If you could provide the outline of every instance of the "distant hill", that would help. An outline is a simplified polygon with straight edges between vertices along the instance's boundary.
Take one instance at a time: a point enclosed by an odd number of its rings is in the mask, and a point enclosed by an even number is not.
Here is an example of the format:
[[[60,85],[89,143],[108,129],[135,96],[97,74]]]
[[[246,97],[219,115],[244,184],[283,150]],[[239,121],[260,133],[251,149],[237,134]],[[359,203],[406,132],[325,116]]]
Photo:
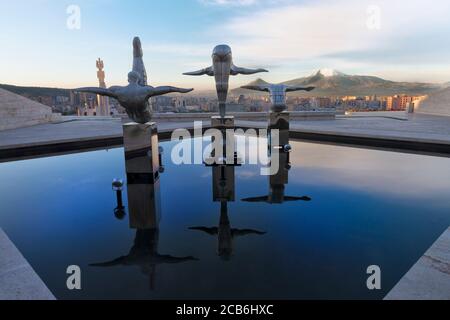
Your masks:
[[[304,96],[342,96],[346,95],[359,96],[374,95],[385,96],[397,94],[403,94],[418,95],[427,94],[441,89],[443,85],[425,83],[405,82],[395,82],[372,76],[348,75],[338,71],[327,69],[322,69],[310,76],[299,78],[284,82],[283,84],[298,86],[314,86],[317,88],[309,93],[302,92],[297,94]],[[238,88],[231,92],[235,94],[243,94],[253,92],[248,90]],[[261,78],[248,85],[256,83],[266,83]]]
[[[22,95],[35,96],[64,96],[69,97],[70,93],[70,90],[66,89],[55,88],[41,87],[26,87],[3,84],[0,84],[0,88],[7,90],[16,94]]]

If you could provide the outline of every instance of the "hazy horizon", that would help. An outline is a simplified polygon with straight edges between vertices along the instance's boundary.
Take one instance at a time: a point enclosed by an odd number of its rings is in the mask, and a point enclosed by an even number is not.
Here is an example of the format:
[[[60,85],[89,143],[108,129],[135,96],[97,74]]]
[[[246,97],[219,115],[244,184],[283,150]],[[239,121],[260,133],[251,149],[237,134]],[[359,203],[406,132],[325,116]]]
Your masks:
[[[72,88],[97,85],[95,62],[101,56],[105,64],[107,86],[125,84],[132,60],[132,38],[139,35],[143,43],[144,57],[151,85],[169,85],[193,87],[198,91],[213,90],[215,82],[209,77],[186,77],[181,73],[211,66],[210,56],[214,45],[228,43],[233,49],[234,62],[240,66],[266,68],[271,72],[261,75],[231,77],[230,86],[234,88],[259,78],[272,82],[280,82],[310,75],[322,68],[329,68],[353,75],[368,75],[394,81],[436,83],[450,82],[450,46],[446,40],[450,34],[450,21],[447,16],[450,11],[450,2],[442,0],[431,3],[423,0],[399,1],[331,0],[180,0],[143,2],[135,1],[99,0],[95,1],[37,0],[31,5],[23,0],[12,1],[0,0],[0,39],[3,45],[0,54],[0,83],[22,86]],[[66,23],[75,15],[70,5],[76,5],[80,10],[79,28],[69,28]]]

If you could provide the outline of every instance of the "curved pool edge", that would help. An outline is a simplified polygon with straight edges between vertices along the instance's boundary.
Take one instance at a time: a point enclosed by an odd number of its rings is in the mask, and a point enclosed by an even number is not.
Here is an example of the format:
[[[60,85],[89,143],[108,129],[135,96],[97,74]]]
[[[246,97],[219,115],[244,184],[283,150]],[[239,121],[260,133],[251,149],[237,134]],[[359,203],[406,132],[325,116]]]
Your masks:
[[[0,256],[0,286],[3,290],[0,290],[0,300],[55,300],[55,297],[31,266],[2,229],[0,227],[0,248],[2,253]]]
[[[336,131],[328,131],[309,129],[290,129],[290,139],[306,141],[319,142],[331,144],[407,153],[446,157],[450,157],[450,141],[421,138],[421,139],[403,136],[393,136],[374,134],[366,134],[344,133]],[[115,148],[123,146],[123,135],[119,133],[106,135],[84,137],[74,136],[73,138],[59,139],[55,139],[50,141],[30,142],[0,146],[0,162],[6,162],[51,156],[82,152],[104,149]],[[169,140],[172,132],[177,128],[174,126],[160,126],[158,130],[159,140]],[[235,129],[261,129],[265,127],[260,123],[241,123],[238,121]],[[192,133],[194,129],[193,123],[184,123],[187,125],[177,124],[180,129],[185,129]],[[211,125],[203,123],[203,131],[209,129]]]

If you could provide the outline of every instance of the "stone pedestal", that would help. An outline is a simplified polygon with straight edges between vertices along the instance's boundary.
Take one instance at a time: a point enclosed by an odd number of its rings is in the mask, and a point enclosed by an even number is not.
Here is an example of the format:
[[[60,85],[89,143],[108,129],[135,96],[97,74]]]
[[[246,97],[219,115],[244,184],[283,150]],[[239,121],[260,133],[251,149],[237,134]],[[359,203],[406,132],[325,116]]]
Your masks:
[[[157,127],[156,123],[152,122],[141,124],[131,122],[123,125],[124,146],[125,154],[125,162],[127,177],[127,186],[129,217],[130,227],[134,229],[154,229],[158,227],[160,216],[159,174],[160,164],[159,145]]]
[[[159,158],[159,145],[157,127],[156,123],[152,122],[144,124],[132,123],[123,124],[124,147],[125,153],[127,179],[128,183],[153,183],[158,180],[160,163]]]
[[[160,182],[156,181],[155,183],[128,183],[127,189],[128,195],[129,223],[131,229],[157,229],[158,227],[161,216],[160,197]]]
[[[211,119],[211,127],[219,130],[222,132],[223,142],[223,157],[219,159],[214,153],[211,155],[211,159],[208,160],[208,163],[212,163],[213,193],[213,201],[224,203],[231,201],[235,201],[235,166],[239,166],[241,161],[237,157],[235,149],[235,138],[234,134],[235,124],[235,118],[232,116],[219,117],[221,116],[213,116]],[[232,154],[231,161],[227,161],[227,153],[226,151],[227,139],[232,139],[233,152]],[[229,129],[234,131],[231,136],[227,136],[225,132]]]
[[[269,119],[268,128],[270,134],[272,130],[278,130],[279,134],[279,146],[284,146],[288,144],[289,144],[289,140],[290,118],[290,114],[287,112],[283,112],[277,113],[272,111],[269,115]],[[271,146],[274,147],[278,147],[276,146]]]
[[[278,161],[278,168],[279,168],[278,172],[273,175],[269,175],[269,183],[271,186],[276,185],[283,185],[288,184],[288,179],[290,167],[289,158],[289,153],[287,152],[279,152],[276,156],[272,156],[271,162],[272,161]],[[277,160],[272,158],[277,157]]]
[[[235,166],[219,165],[212,167],[213,187],[213,202],[226,202],[235,201]]]
[[[217,116],[212,116],[211,119],[211,127],[214,129],[220,130],[222,135],[222,156],[220,157],[213,152],[211,153],[211,157],[205,161],[205,164],[209,166],[214,165],[220,165],[224,164],[229,165],[238,165],[242,162],[237,156],[235,148],[235,138],[234,134],[235,124],[235,118],[232,116],[227,116],[223,117]],[[227,160],[227,140],[229,138],[232,150],[233,148],[232,154]],[[226,134],[227,130],[232,130],[232,134],[229,136]]]
[[[221,129],[234,129],[235,125],[235,118],[232,116],[227,116],[223,117],[217,116],[212,116],[211,119],[211,126],[212,128]]]

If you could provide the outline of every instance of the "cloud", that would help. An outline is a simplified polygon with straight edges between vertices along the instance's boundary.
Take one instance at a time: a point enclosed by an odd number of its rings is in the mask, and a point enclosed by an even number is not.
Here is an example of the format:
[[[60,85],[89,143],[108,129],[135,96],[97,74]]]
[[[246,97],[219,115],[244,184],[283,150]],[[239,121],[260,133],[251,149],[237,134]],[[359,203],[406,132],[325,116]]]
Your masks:
[[[208,5],[228,6],[248,6],[253,5],[259,2],[258,0],[198,0],[202,3]]]
[[[329,1],[321,1],[296,3],[292,2],[277,6],[262,7],[233,17],[220,26],[210,32],[211,36],[219,34],[220,42],[229,43],[233,48],[237,63],[259,65],[272,64],[285,65],[287,74],[288,67],[305,70],[312,66],[313,69],[328,66],[350,72],[367,72],[390,68],[391,72],[378,75],[388,77],[403,72],[406,65],[413,66],[420,65],[424,70],[428,66],[445,65],[449,63],[450,47],[445,41],[450,35],[450,23],[447,16],[450,11],[450,1],[440,0],[431,2],[424,0],[400,0],[396,1],[380,0],[351,0]],[[368,21],[373,15],[373,7],[378,8],[379,16],[379,28],[368,28]],[[430,69],[427,81],[436,76],[443,78],[450,75],[447,70],[441,75],[437,75]]]
[[[302,172],[311,172],[315,175],[312,183],[319,185],[333,186],[341,188],[349,188],[374,194],[383,194],[387,197],[407,198],[413,196],[417,198],[428,198],[434,196],[442,196],[449,187],[450,171],[442,172],[441,168],[449,159],[436,157],[427,157],[418,155],[362,149],[328,145],[325,147],[319,144],[291,141],[294,150],[301,150],[301,152],[293,152],[290,159],[294,165],[289,176],[290,183],[303,183]]]

